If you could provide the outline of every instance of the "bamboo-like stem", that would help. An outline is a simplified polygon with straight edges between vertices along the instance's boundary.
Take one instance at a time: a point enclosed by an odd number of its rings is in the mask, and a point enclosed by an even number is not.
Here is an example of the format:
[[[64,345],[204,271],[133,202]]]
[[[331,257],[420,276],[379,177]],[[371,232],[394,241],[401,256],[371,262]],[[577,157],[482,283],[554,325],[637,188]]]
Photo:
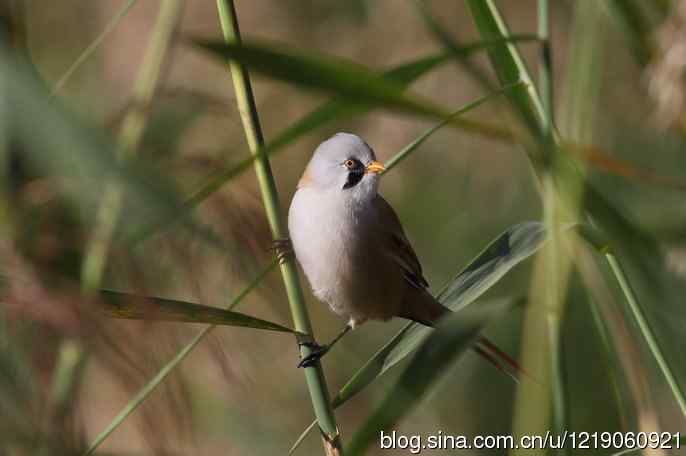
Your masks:
[[[541,41],[541,52],[539,60],[539,90],[543,112],[541,123],[544,146],[543,157],[547,158],[550,166],[547,167],[547,182],[544,186],[545,211],[545,222],[551,239],[545,250],[547,256],[551,281],[544,286],[548,288],[546,318],[550,351],[549,358],[551,389],[552,415],[551,414],[552,427],[559,436],[566,430],[566,415],[563,347],[561,339],[561,327],[567,283],[571,263],[568,257],[561,256],[563,240],[560,231],[560,210],[558,198],[558,190],[555,185],[554,165],[549,162],[556,159],[554,136],[555,122],[554,117],[552,53],[550,39],[550,13],[548,0],[538,0],[538,34]],[[567,448],[560,452],[570,452]]]
[[[686,395],[677,380],[671,368],[666,360],[659,343],[649,323],[623,268],[615,256],[615,255],[608,251],[605,256],[616,279],[626,299],[632,314],[650,350],[666,380],[677,402],[684,417],[686,417]]]
[[[229,64],[235,90],[235,95],[250,151],[255,157],[254,165],[272,235],[275,240],[288,237],[282,221],[277,191],[268,158],[264,152],[265,145],[248,73],[242,65],[232,61]],[[342,455],[341,440],[330,402],[328,389],[320,363],[316,362],[313,366],[304,369],[307,383],[315,415],[323,436],[326,453],[332,455]],[[313,334],[296,267],[292,257],[286,257],[281,263],[281,270],[295,327],[300,333]],[[232,0],[217,0],[218,11],[225,40],[230,43],[241,43],[241,37],[235,7]],[[301,356],[307,356],[312,351],[309,347],[301,346]]]
[[[120,132],[117,153],[118,159],[124,161],[130,159],[134,156],[142,138],[147,121],[148,110],[160,78],[174,32],[180,20],[183,7],[183,0],[163,0],[161,5],[147,50],[143,59],[133,92],[131,109],[125,118]],[[116,182],[109,182],[105,189],[103,199],[97,213],[93,232],[86,247],[81,273],[82,290],[91,295],[100,285],[106,264],[108,251],[122,204],[124,189]]]
[[[560,230],[561,207],[556,184],[555,168],[552,164],[556,151],[553,115],[551,66],[549,36],[548,0],[538,0],[538,34],[543,46],[539,66],[539,85],[537,90],[532,86],[529,91],[529,106],[521,99],[519,109],[538,121],[540,157],[545,158],[539,174],[544,216],[549,241],[536,258],[531,293],[531,306],[527,309],[524,323],[525,335],[522,343],[523,365],[527,371],[536,372],[540,385],[524,381],[518,389],[514,415],[513,433],[517,436],[532,434],[542,435],[549,429],[551,420],[556,431],[564,427],[564,383],[562,377],[560,332],[570,263],[562,258],[562,237]],[[516,48],[512,48],[509,57],[519,76],[531,79]],[[490,11],[498,29],[506,36],[507,28],[495,6],[491,2]]]

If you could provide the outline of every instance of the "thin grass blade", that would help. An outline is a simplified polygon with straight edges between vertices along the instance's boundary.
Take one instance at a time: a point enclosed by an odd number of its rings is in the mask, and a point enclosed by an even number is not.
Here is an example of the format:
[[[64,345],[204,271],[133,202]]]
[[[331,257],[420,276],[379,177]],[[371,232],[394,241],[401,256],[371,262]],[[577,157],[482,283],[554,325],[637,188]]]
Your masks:
[[[21,151],[21,159],[32,170],[41,175],[55,179],[65,185],[55,190],[71,204],[78,213],[84,214],[84,222],[90,223],[94,217],[93,208],[100,200],[100,182],[113,181],[126,190],[127,197],[126,210],[130,226],[134,226],[141,221],[164,218],[168,214],[174,213],[182,203],[173,183],[139,161],[122,164],[115,158],[116,148],[111,138],[102,131],[89,125],[60,104],[58,100],[49,101],[49,95],[43,82],[36,78],[36,73],[29,68],[8,49],[0,44],[0,65],[3,71],[0,81],[7,88],[3,92],[7,105],[13,107],[9,134],[15,140],[14,146]],[[183,218],[183,224],[210,242],[216,242],[219,238],[210,235],[208,229],[202,228],[189,218]]]
[[[255,71],[278,80],[292,83],[306,88],[331,92],[347,97],[351,102],[363,104],[383,106],[417,115],[432,117],[445,118],[448,114],[444,109],[416,95],[405,94],[403,85],[386,78],[364,66],[342,59],[301,53],[272,45],[252,44],[232,44],[232,43],[200,41],[195,43],[201,48],[221,58],[237,62]]]
[[[117,11],[106,25],[104,29],[83,51],[56,82],[53,87],[51,96],[56,95],[66,84],[71,77],[78,69],[100,46],[103,42],[116,27],[138,0],[125,0],[121,8]]]
[[[500,89],[492,93],[470,103],[453,113],[445,120],[427,130],[395,155],[386,163],[384,173],[388,172],[411,154],[427,139],[434,133],[451,122],[455,117],[463,114],[477,107],[496,96],[504,94],[522,84],[518,83]]]
[[[625,297],[627,305],[631,312],[647,345],[675,398],[683,416],[686,417],[686,394],[664,354],[664,352],[652,327],[647,318],[644,310],[619,260],[611,253],[606,253],[605,256],[608,263],[615,276],[622,291]]]

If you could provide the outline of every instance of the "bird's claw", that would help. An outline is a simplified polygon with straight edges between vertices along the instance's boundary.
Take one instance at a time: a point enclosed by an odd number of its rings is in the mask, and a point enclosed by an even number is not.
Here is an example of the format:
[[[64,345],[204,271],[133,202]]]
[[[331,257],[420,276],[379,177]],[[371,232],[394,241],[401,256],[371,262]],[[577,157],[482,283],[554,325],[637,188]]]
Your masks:
[[[313,341],[311,342],[300,342],[299,345],[308,347],[312,350],[310,354],[303,358],[298,365],[298,368],[306,368],[312,366],[319,361],[321,357],[325,355],[329,350],[330,347],[327,345],[320,345]]]
[[[282,264],[286,261],[289,256],[293,254],[293,249],[292,244],[289,238],[284,238],[282,239],[274,239],[271,246],[270,250],[273,250],[276,254],[276,256],[280,264]]]

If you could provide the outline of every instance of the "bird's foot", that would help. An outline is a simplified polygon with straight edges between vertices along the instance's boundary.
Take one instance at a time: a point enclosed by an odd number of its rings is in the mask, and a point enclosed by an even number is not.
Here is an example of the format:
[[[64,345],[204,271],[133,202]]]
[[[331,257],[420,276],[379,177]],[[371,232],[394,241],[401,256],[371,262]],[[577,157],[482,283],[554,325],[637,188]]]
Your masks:
[[[286,261],[289,256],[293,254],[293,249],[291,241],[289,238],[285,238],[281,239],[274,239],[271,246],[270,250],[274,251],[278,260],[281,265]]]
[[[317,362],[329,351],[331,345],[320,345],[311,338],[307,339],[302,338],[304,339],[298,340],[298,345],[302,347],[307,347],[311,349],[311,352],[298,363],[298,368],[305,368],[313,366]]]

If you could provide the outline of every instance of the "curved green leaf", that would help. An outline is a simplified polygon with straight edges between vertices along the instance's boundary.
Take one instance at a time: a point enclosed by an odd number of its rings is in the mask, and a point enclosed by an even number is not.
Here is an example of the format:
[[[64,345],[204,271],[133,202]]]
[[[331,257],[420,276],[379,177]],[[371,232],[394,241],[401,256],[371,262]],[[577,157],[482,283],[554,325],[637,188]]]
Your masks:
[[[253,70],[276,79],[292,83],[307,88],[333,92],[345,97],[351,102],[366,105],[377,105],[424,116],[444,118],[450,114],[435,104],[416,95],[405,94],[405,86],[361,65],[344,59],[302,53],[280,46],[251,43],[234,44],[222,42],[198,41],[197,45],[217,56],[240,63]]]
[[[474,344],[477,337],[488,322],[500,315],[513,303],[510,299],[504,299],[492,304],[469,308],[443,319],[420,346],[416,354],[403,372],[399,380],[391,389],[383,400],[354,436],[345,454],[352,455],[362,454],[369,445],[377,439],[380,431],[390,428],[402,418],[421,398],[446,370],[447,366]]]
[[[101,290],[100,294],[103,299],[103,310],[105,314],[113,318],[143,320],[182,322],[244,327],[282,332],[295,333],[291,328],[240,313],[209,306],[168,299],[153,297],[145,297],[107,290]]]
[[[110,422],[105,429],[98,434],[92,441],[84,455],[87,456],[95,452],[102,443],[125,421],[127,417],[137,409],[168,376],[172,372],[177,368],[180,364],[194,349],[215,327],[214,324],[206,327],[196,335],[193,339],[177,352],[177,354],[158,371],[156,375],[145,384],[138,392]],[[229,311],[242,302],[244,298],[254,290],[267,276],[277,265],[278,261],[274,260],[248,283],[231,301],[225,309]]]

